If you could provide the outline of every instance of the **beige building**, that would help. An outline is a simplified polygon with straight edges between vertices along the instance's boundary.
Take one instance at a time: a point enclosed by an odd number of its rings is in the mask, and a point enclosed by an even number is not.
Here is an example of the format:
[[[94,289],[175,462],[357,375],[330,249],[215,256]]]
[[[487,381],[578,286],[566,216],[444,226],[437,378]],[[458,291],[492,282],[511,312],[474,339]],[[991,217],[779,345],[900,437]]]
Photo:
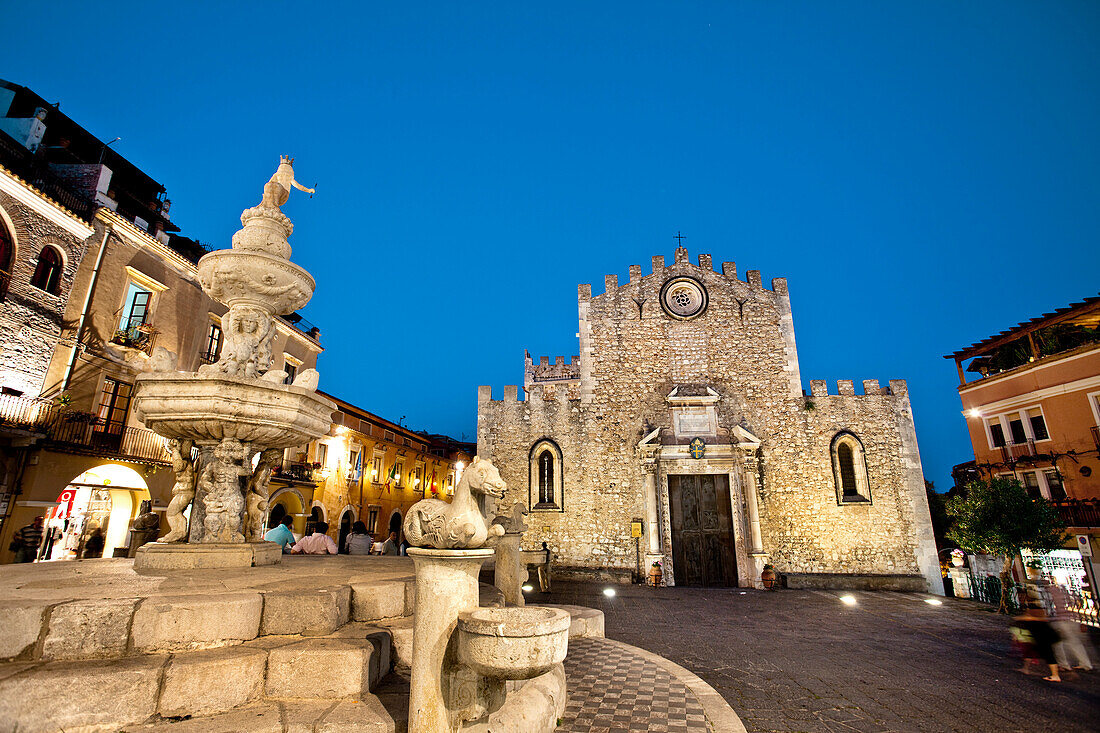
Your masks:
[[[288,452],[288,459],[272,478],[268,525],[273,526],[288,514],[296,519],[293,528],[296,533],[310,532],[317,521],[329,523],[329,534],[343,547],[343,541],[355,521],[363,521],[368,532],[381,542],[392,528],[400,533],[403,519],[411,505],[423,498],[450,499],[463,469],[473,458],[473,445],[453,441],[445,436],[420,433],[387,420],[329,394],[323,394],[338,405],[331,432],[301,450]]]
[[[1100,321],[1100,296],[1093,296],[1023,322],[944,357],[956,363],[964,418],[970,434],[975,460],[955,467],[956,484],[963,485],[969,480],[1005,476],[1020,481],[1032,496],[1054,502],[1070,538],[1065,548],[1027,558],[1041,562],[1045,573],[1078,596],[1098,597],[1100,538],[1100,339],[1096,336]],[[1090,622],[1096,623],[1096,611],[1093,603]],[[1017,569],[1020,579],[1024,578],[1022,565]]]
[[[527,543],[549,542],[564,573],[626,580],[661,562],[666,583],[758,587],[764,564],[773,564],[795,587],[860,587],[917,589],[943,593],[906,382],[865,380],[858,395],[852,381],[840,381],[831,395],[824,381],[811,381],[810,395],[802,390],[787,283],[780,277],[765,289],[756,270],[739,279],[733,262],[715,272],[708,254],[691,263],[681,247],[670,265],[655,256],[650,275],[631,265],[627,284],[609,274],[602,295],[581,284],[578,299],[580,354],[570,359],[527,359],[523,401],[513,385],[494,401],[490,387],[479,388],[478,454],[495,462],[509,486],[508,495],[529,507]]]

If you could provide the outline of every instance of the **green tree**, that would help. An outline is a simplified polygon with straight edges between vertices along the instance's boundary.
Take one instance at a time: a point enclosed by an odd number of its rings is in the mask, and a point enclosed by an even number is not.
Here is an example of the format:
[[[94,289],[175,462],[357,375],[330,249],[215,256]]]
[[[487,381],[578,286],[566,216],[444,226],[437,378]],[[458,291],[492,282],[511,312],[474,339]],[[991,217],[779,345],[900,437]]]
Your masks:
[[[946,536],[951,523],[947,510],[948,497],[935,490],[933,481],[925,479],[926,492],[933,531],[938,551],[947,547]]]
[[[1045,498],[1032,499],[1019,481],[1009,478],[995,477],[987,481],[975,481],[966,485],[962,495],[949,501],[947,510],[954,522],[946,536],[970,552],[1004,556],[1005,560],[1000,574],[1001,586],[1000,612],[1008,613],[1012,560],[1024,549],[1039,552],[1047,552],[1062,547],[1068,538],[1053,506]]]

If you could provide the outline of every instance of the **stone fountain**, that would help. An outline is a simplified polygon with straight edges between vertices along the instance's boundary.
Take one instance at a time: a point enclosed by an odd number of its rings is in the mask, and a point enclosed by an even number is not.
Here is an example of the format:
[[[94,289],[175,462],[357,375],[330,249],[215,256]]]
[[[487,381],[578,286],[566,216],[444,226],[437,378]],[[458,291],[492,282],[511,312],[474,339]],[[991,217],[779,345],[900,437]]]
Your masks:
[[[416,594],[409,704],[409,730],[418,733],[456,733],[460,731],[509,731],[537,733],[553,731],[564,712],[566,689],[564,667],[571,617],[566,610],[542,607],[479,608],[478,576],[483,563],[494,556],[495,547],[486,545],[500,542],[507,530],[499,523],[488,526],[479,499],[501,497],[506,486],[491,462],[476,458],[464,472],[450,504],[432,498],[417,502],[408,512],[404,526],[416,572]]]
[[[151,371],[136,377],[134,411],[150,430],[167,438],[176,480],[166,518],[171,530],[157,542],[145,545],[136,552],[136,570],[219,567],[243,567],[278,563],[280,546],[263,540],[270,476],[286,448],[302,446],[329,431],[336,404],[317,394],[318,372],[313,369],[304,370],[287,386],[285,371],[270,370],[276,316],[289,314],[307,305],[316,283],[307,271],[289,261],[292,222],[279,208],[287,202],[291,187],[313,193],[295,181],[291,158],[282,157],[278,169],[265,186],[261,203],[241,213],[242,228],[232,237],[232,249],[211,252],[198,261],[198,276],[205,292],[230,308],[222,320],[224,341],[219,360],[194,372],[175,371],[175,356],[160,347],[149,361]],[[183,513],[191,505],[190,523]]]

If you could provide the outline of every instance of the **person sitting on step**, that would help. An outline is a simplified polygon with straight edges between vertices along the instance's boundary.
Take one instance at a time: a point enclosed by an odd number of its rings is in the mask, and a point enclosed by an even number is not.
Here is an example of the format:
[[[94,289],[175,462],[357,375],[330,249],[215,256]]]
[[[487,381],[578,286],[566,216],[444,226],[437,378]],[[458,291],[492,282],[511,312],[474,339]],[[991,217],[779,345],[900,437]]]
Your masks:
[[[291,554],[299,554],[322,555],[329,554],[334,555],[338,554],[338,549],[336,544],[331,538],[327,536],[328,526],[327,522],[316,522],[314,533],[298,541],[291,549]]]

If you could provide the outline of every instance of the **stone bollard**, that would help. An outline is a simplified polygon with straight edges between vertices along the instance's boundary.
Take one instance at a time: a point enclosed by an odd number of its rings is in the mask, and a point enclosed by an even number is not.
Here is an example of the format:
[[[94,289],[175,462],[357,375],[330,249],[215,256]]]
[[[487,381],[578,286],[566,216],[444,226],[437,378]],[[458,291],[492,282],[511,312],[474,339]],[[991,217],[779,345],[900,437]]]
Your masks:
[[[479,602],[478,576],[483,562],[494,555],[494,549],[446,550],[412,547],[407,552],[413,558],[416,576],[416,594],[409,707],[409,730],[418,733],[453,733],[452,718],[444,688],[444,680],[458,665],[449,646],[460,614],[476,610]]]
[[[506,514],[496,517],[492,524],[501,526],[504,532],[497,545],[494,575],[494,584],[502,593],[507,604],[517,606],[525,605],[522,588],[528,577],[525,564],[522,559],[521,546],[522,537],[527,527],[523,520],[526,510],[524,506],[517,501]]]

